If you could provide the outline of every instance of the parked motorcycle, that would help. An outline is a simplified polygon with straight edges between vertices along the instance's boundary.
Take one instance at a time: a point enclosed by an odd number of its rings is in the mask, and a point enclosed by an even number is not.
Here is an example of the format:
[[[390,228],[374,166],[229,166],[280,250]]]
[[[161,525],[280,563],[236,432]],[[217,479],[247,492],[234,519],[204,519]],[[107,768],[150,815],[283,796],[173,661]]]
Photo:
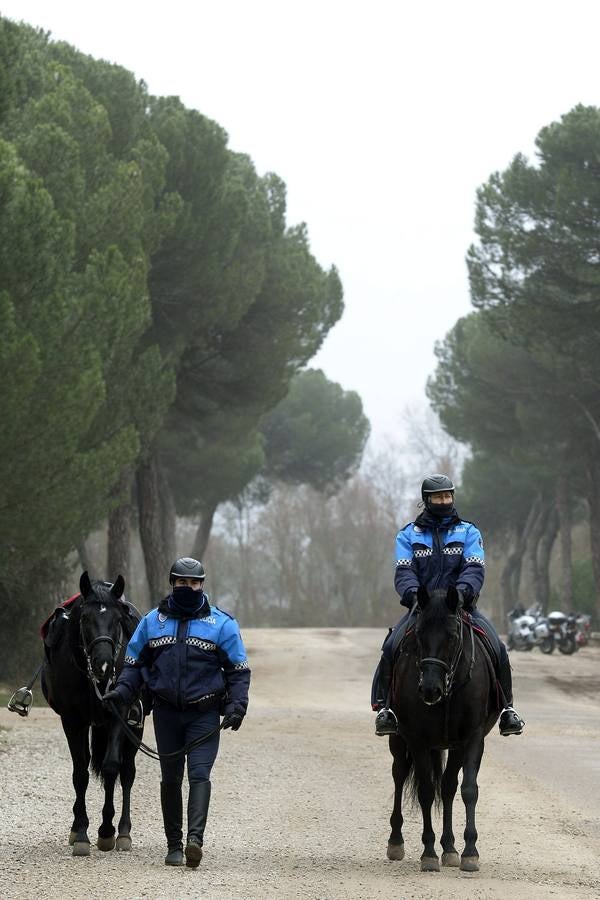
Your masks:
[[[588,644],[591,638],[591,617],[589,614],[581,613],[575,613],[576,619],[575,619],[577,628],[576,635],[576,641],[579,648]]]
[[[579,649],[579,645],[577,641],[577,634],[578,628],[575,613],[566,614],[561,611],[554,611],[549,613],[548,618],[549,627],[560,652],[564,654],[569,655],[575,652]]]
[[[524,611],[520,606],[508,612],[508,623],[507,650],[531,651],[537,645],[542,653],[549,654],[553,652],[555,644],[555,637],[549,626],[548,619],[544,616],[540,605]]]

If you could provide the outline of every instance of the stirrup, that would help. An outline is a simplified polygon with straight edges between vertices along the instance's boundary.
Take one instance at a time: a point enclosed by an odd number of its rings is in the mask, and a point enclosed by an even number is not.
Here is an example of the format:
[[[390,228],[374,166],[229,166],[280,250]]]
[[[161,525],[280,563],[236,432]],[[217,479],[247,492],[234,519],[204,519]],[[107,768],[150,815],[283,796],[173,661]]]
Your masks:
[[[22,717],[27,717],[33,702],[33,696],[32,692],[28,687],[24,686],[15,691],[8,702],[7,709],[12,712],[16,712]]]
[[[396,715],[392,709],[383,707],[379,712],[375,721],[375,732],[377,736],[385,736],[397,734],[398,722]],[[378,722],[382,714],[385,714],[383,722]]]
[[[144,714],[141,700],[139,699],[132,703],[128,710],[126,720],[128,725],[135,727],[142,727],[144,723]]]

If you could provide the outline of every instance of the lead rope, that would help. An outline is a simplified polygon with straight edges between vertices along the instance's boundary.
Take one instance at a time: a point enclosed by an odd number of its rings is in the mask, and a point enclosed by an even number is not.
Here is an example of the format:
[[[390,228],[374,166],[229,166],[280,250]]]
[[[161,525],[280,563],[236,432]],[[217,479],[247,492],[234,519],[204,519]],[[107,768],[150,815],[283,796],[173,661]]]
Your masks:
[[[223,723],[205,735],[195,739],[178,750],[168,753],[159,753],[157,749],[151,747],[145,744],[137,734],[131,729],[126,721],[120,714],[114,701],[110,700],[109,703],[112,712],[120,722],[126,735],[135,746],[144,754],[157,761],[161,759],[165,759],[177,757],[187,753],[209,740],[214,735],[218,733],[223,727]]]

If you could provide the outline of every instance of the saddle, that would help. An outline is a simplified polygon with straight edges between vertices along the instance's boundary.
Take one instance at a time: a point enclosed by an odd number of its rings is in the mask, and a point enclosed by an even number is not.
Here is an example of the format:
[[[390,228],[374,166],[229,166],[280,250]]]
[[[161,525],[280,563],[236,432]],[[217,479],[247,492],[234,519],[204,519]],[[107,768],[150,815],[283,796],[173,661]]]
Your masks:
[[[59,623],[59,627],[55,627],[57,620],[68,620],[70,608],[73,604],[82,594],[76,593],[54,609],[53,611],[41,625],[39,630],[40,636],[46,647],[51,648],[55,645],[61,632],[60,625],[62,622]]]

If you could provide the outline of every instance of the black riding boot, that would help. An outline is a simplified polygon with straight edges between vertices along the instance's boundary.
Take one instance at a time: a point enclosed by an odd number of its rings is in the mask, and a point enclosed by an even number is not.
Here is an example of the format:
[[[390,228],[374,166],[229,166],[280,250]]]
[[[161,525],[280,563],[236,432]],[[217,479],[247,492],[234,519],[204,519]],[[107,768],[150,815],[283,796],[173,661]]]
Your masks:
[[[397,719],[395,714],[388,706],[392,674],[392,665],[384,653],[382,655],[374,679],[372,693],[372,707],[379,710],[375,722],[375,732],[378,737],[397,733]]]
[[[506,736],[513,734],[521,734],[525,724],[513,707],[512,680],[510,665],[506,652],[504,652],[499,661],[499,678],[500,686],[504,695],[504,701],[505,705],[501,713],[499,721],[499,728],[501,735]]]
[[[202,855],[203,838],[211,795],[211,781],[206,781],[190,783],[190,788],[188,802],[188,835],[185,849],[186,865],[191,868],[195,868],[199,865]]]
[[[167,840],[168,852],[165,858],[165,864],[171,866],[183,866],[182,821],[183,814],[182,793],[181,783],[161,783],[161,803],[165,835]]]

